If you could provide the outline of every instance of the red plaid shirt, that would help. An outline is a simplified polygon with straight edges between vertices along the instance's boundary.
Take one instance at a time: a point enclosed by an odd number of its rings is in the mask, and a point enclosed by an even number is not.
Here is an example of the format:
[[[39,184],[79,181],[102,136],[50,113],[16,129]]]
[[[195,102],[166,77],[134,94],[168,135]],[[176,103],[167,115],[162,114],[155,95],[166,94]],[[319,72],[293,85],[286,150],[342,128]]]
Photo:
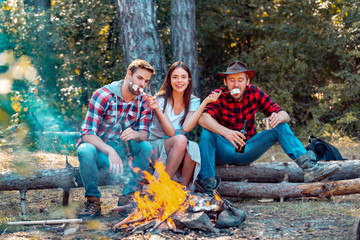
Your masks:
[[[239,131],[243,128],[244,120],[246,117],[247,123],[246,129],[248,133],[247,138],[248,141],[252,136],[256,135],[255,119],[255,115],[258,109],[262,112],[268,117],[274,112],[277,113],[283,109],[278,105],[270,100],[270,97],[263,92],[260,88],[254,85],[247,85],[243,97],[241,101],[235,101],[234,99],[230,94],[227,88],[222,87],[213,91],[218,93],[221,89],[222,93],[216,102],[210,103],[207,105],[204,111],[210,114],[217,122],[226,127],[233,130]]]
[[[152,115],[152,113],[144,94],[138,95],[131,102],[126,102],[120,97],[110,92],[107,88],[103,87],[95,91],[90,101],[88,110],[80,131],[81,136],[89,134],[95,134],[101,138],[105,142],[116,141],[121,142],[120,137],[121,133],[124,129],[121,128],[121,122],[127,128],[131,126],[136,131],[149,131]],[[76,144],[76,148],[83,142],[81,137],[79,138]]]

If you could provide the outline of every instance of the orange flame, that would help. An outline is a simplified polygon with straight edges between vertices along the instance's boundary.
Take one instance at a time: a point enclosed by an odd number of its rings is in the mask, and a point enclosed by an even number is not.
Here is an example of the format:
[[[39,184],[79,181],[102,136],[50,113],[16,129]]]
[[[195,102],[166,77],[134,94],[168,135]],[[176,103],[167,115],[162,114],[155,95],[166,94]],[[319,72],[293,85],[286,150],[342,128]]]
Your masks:
[[[146,191],[144,196],[140,196],[140,192],[136,192],[134,195],[134,199],[137,204],[137,208],[133,214],[132,219],[138,219],[142,218],[151,219],[156,219],[160,221],[165,220],[171,214],[178,210],[180,212],[185,211],[185,204],[188,192],[184,190],[184,187],[178,183],[170,179],[169,175],[166,173],[164,164],[161,161],[160,163],[156,162],[155,168],[159,176],[157,178],[146,171],[142,171],[149,183]],[[167,221],[171,223],[171,217]]]

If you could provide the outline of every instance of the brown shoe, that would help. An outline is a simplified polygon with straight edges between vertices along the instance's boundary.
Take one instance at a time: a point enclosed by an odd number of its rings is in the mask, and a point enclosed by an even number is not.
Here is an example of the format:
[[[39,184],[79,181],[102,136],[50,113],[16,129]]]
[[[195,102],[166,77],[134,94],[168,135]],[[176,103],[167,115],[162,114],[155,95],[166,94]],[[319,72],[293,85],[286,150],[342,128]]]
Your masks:
[[[84,209],[78,214],[78,218],[93,218],[97,217],[101,215],[101,207],[100,198],[92,196],[87,196],[87,200],[85,204],[85,209]]]

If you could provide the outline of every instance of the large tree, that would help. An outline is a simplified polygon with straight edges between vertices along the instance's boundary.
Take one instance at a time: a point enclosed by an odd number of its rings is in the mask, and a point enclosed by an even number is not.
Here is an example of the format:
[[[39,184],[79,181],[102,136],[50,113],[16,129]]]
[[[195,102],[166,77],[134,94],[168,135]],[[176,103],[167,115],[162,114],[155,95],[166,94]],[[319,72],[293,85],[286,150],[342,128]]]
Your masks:
[[[171,35],[172,57],[173,62],[176,61],[182,61],[188,64],[191,70],[193,79],[194,88],[196,93],[198,94],[199,85],[198,82],[199,78],[198,57],[196,26],[195,7],[195,0],[190,0],[186,1],[182,0],[172,0],[171,7]]]
[[[151,93],[155,93],[160,87],[165,78],[166,70],[166,63],[163,45],[160,39],[156,19],[156,7],[155,0],[140,0],[136,1],[130,0],[116,0],[117,12],[119,23],[121,43],[123,50],[123,57],[125,65],[127,66],[135,59],[139,58],[148,61],[156,70],[156,74],[151,81],[150,88]]]

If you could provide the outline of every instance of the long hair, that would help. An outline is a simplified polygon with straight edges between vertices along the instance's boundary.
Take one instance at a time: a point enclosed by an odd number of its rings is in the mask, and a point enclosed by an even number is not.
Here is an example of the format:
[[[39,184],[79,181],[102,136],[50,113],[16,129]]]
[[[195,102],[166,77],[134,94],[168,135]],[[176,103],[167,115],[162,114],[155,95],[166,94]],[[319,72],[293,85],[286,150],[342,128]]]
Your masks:
[[[183,94],[183,99],[185,107],[185,113],[183,117],[180,122],[181,126],[184,122],[187,114],[189,110],[190,100],[193,89],[193,84],[192,77],[190,69],[186,63],[179,61],[177,61],[172,64],[167,73],[165,80],[160,89],[156,95],[156,96],[160,96],[164,98],[164,105],[163,112],[165,112],[166,107],[170,99],[174,102],[173,95],[172,97],[173,89],[171,85],[171,76],[173,72],[176,68],[183,68],[188,74],[189,79],[189,83]]]

